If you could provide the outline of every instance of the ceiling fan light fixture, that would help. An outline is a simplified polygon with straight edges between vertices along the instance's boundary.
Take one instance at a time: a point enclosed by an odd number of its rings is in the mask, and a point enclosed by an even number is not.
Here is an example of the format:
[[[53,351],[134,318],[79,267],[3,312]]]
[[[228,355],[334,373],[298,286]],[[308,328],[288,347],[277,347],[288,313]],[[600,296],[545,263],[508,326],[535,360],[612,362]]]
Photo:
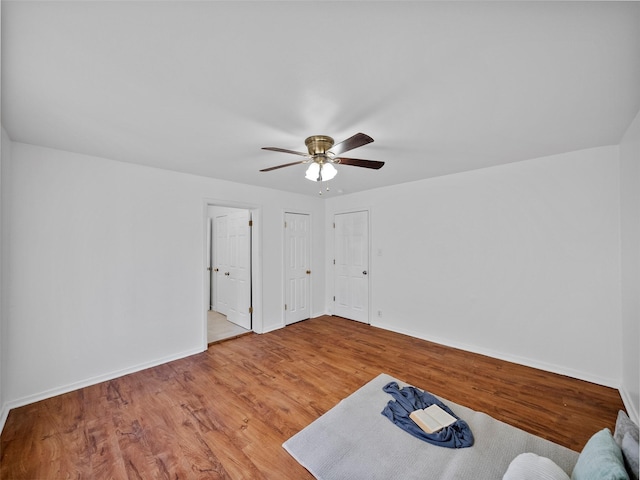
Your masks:
[[[306,172],[305,178],[312,181],[317,181],[320,171],[320,165],[314,162],[309,165],[309,166]]]
[[[334,166],[330,163],[322,163],[312,162],[306,171],[305,178],[311,181],[327,181],[332,179],[336,176],[337,172]]]
[[[327,181],[332,179],[336,176],[337,172],[336,168],[330,163],[324,163],[321,167],[320,172],[322,177],[321,181]]]

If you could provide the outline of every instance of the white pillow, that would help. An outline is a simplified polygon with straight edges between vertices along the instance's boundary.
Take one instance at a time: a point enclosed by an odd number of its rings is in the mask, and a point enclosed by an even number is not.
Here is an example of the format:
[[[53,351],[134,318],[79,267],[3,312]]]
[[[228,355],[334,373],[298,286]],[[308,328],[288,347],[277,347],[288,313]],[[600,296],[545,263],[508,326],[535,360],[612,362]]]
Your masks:
[[[570,480],[569,475],[565,472],[556,464],[548,458],[540,456],[534,453],[522,453],[515,458],[510,464],[502,479],[505,480]]]

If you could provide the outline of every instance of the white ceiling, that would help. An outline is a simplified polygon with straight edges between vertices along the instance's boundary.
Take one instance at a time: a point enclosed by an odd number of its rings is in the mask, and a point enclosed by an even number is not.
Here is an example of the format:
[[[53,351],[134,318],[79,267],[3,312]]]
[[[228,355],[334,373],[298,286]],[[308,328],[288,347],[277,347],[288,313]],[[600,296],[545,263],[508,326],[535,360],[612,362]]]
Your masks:
[[[329,135],[340,141],[360,131],[373,137],[375,142],[344,155],[387,162],[379,171],[343,165],[330,183],[328,196],[592,147],[617,144],[640,108],[640,2],[495,2],[303,1],[269,2],[172,1],[112,2],[2,1],[2,123],[12,140],[135,163],[317,196],[320,186],[305,179],[303,164],[261,174],[260,169],[302,159],[292,155],[261,150],[262,145],[305,151],[304,138],[315,133]]]

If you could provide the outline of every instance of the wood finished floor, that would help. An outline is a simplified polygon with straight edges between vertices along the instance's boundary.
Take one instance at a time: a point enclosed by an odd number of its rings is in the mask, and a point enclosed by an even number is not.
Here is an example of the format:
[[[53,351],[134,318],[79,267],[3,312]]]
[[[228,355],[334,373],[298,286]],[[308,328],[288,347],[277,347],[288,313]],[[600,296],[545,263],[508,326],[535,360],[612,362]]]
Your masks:
[[[388,374],[530,432],[579,451],[593,433],[605,427],[613,428],[618,409],[624,408],[617,390],[469,353],[335,317],[319,317],[262,335],[252,333],[211,346],[206,352],[12,410],[0,438],[0,478],[5,479],[297,479],[313,478],[280,445],[287,439],[381,372]]]

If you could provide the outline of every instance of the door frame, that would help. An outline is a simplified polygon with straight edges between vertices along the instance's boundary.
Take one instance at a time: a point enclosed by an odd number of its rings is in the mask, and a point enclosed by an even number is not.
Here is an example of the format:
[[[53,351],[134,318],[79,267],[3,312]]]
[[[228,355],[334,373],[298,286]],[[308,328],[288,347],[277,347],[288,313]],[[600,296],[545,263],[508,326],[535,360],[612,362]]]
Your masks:
[[[333,261],[335,258],[335,230],[333,226],[336,215],[362,212],[366,211],[368,215],[368,223],[367,227],[368,233],[368,262],[369,268],[367,278],[368,297],[367,300],[367,320],[366,324],[372,325],[371,319],[372,317],[371,313],[372,297],[371,291],[372,279],[371,269],[372,265],[372,209],[369,207],[356,207],[343,210],[339,210],[328,212],[328,230],[329,234],[328,245],[331,245],[331,252],[327,259],[328,265],[328,271],[332,273],[327,275],[327,283],[331,286],[326,290],[331,293],[328,299],[330,307],[328,311],[331,315],[335,315],[334,308],[334,303],[333,299],[335,295],[335,271]]]
[[[313,270],[312,266],[313,260],[313,237],[312,233],[313,225],[313,216],[311,212],[294,209],[284,209],[282,212],[282,241],[283,264],[281,283],[283,287],[282,294],[282,317],[281,322],[283,327],[287,326],[286,319],[286,311],[283,309],[286,302],[286,291],[287,287],[286,282],[286,266],[287,262],[286,255],[287,251],[286,238],[286,232],[284,226],[287,214],[292,214],[307,215],[309,218],[309,249],[308,253],[309,259],[309,268],[312,272],[309,279],[308,297],[309,305],[309,318],[312,318],[313,306]]]
[[[208,206],[215,206],[242,209],[250,211],[252,220],[251,239],[251,266],[252,314],[251,322],[252,330],[257,333],[263,333],[262,260],[262,209],[259,205],[209,198],[204,198],[202,207],[203,243],[201,267],[202,265],[202,299],[201,303],[202,309],[202,339],[203,351],[208,348],[207,335],[207,321],[209,290],[210,289],[207,266],[208,232]]]

